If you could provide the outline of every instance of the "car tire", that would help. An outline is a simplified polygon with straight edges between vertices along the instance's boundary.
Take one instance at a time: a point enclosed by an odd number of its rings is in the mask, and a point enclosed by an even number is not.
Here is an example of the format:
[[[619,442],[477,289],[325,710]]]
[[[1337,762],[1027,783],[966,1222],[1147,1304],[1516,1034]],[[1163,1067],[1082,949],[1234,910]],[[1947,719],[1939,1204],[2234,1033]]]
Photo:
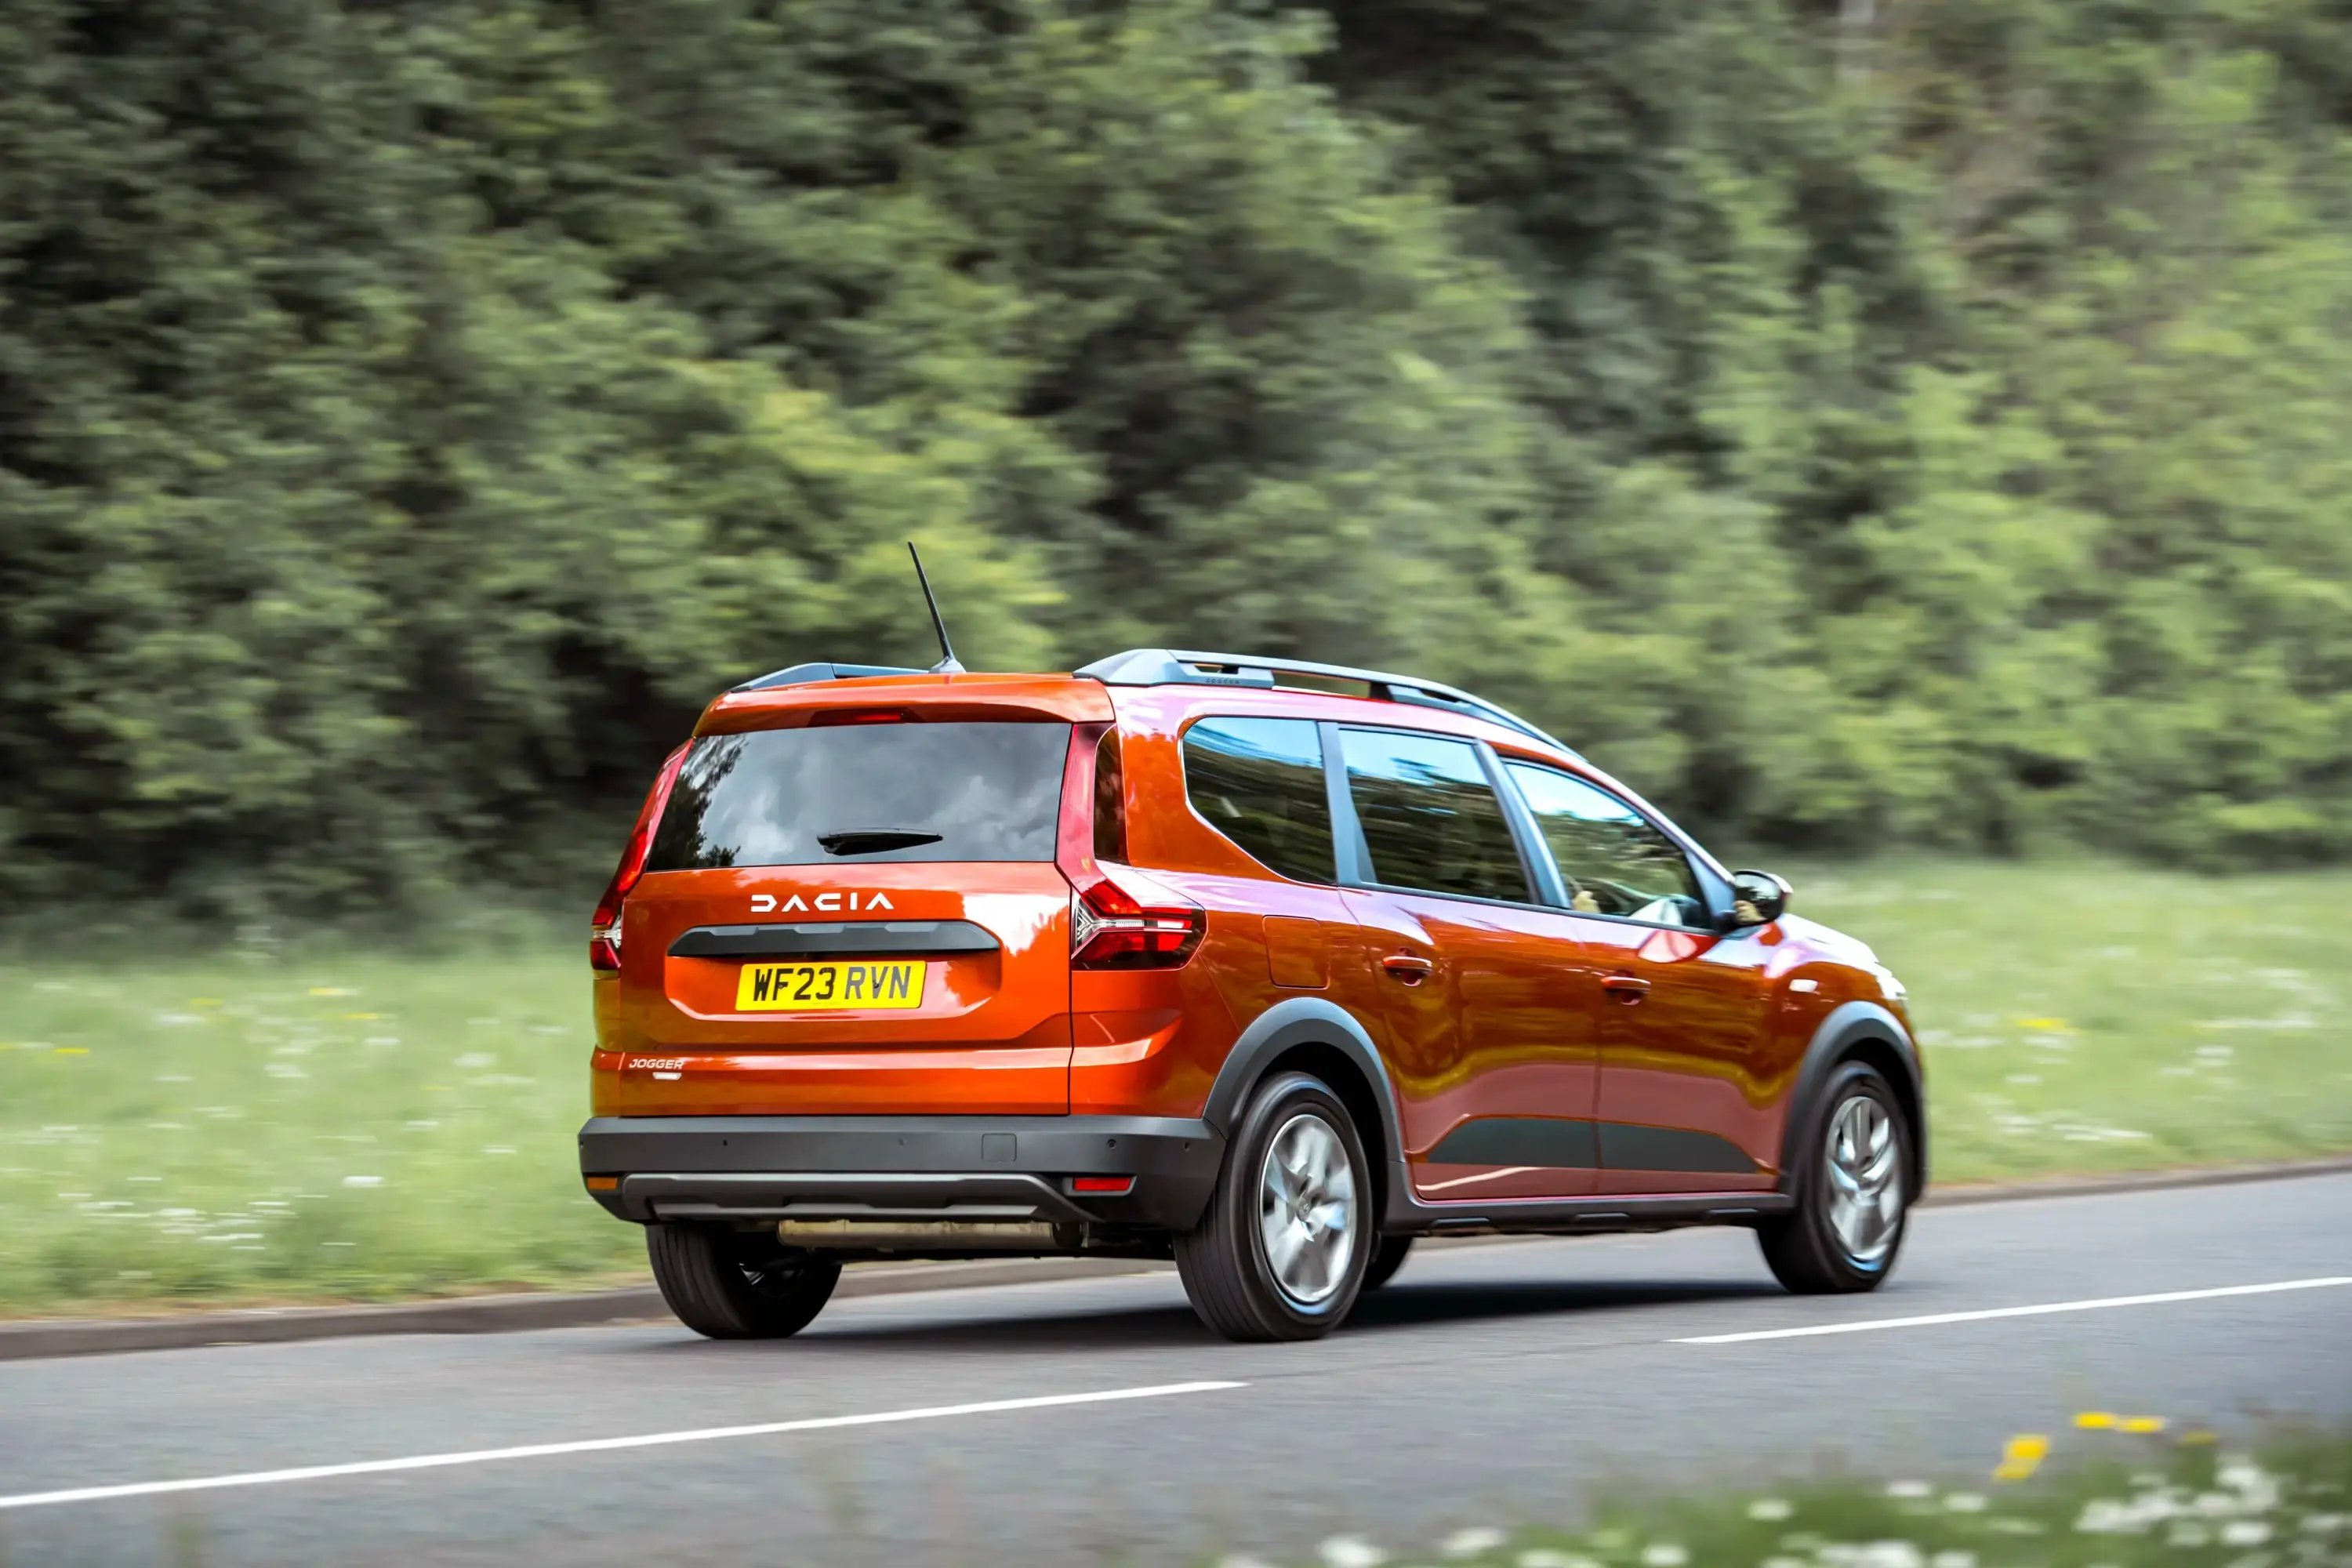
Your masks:
[[[1906,1230],[1911,1190],[1913,1131],[1902,1106],[1883,1075],[1864,1062],[1847,1061],[1835,1068],[1820,1094],[1806,1107],[1791,1147],[1793,1212],[1758,1227],[1766,1262],[1786,1289],[1803,1294],[1864,1292],[1876,1289],[1891,1273]]]
[[[782,1247],[772,1237],[711,1226],[658,1223],[646,1226],[647,1251],[656,1282],[667,1304],[684,1325],[707,1337],[724,1340],[782,1338],[798,1332],[818,1315],[834,1291],[842,1269],[838,1262]]]
[[[1273,1078],[1255,1092],[1236,1125],[1206,1209],[1195,1227],[1175,1237],[1174,1251],[1181,1278],[1198,1317],[1214,1332],[1236,1342],[1299,1341],[1322,1337],[1344,1320],[1355,1302],[1374,1249],[1369,1164],[1360,1135],[1342,1103],[1322,1081],[1304,1073],[1286,1072]]]
[[[1385,1235],[1378,1237],[1360,1289],[1360,1293],[1369,1293],[1381,1288],[1392,1278],[1406,1260],[1414,1239],[1412,1236]]]

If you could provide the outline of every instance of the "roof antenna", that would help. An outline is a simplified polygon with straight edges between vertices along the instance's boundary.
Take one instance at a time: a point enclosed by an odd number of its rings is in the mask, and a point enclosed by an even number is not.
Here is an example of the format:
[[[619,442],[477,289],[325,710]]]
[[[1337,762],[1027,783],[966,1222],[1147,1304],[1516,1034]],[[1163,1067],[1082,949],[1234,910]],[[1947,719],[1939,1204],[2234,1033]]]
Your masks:
[[[965,668],[953,653],[940,609],[929,584],[916,546],[910,539],[908,547],[927,604],[943,657],[940,661],[930,668],[929,673],[940,674],[966,673]]]

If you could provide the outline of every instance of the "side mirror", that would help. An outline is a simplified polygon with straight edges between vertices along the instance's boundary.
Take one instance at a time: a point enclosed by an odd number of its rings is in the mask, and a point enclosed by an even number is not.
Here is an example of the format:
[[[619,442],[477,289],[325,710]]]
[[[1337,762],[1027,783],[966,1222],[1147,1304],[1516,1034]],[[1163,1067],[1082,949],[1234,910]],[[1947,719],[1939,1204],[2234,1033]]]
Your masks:
[[[1789,907],[1792,890],[1790,884],[1780,876],[1761,870],[1747,869],[1735,872],[1732,878],[1734,898],[1740,902],[1752,907],[1757,918],[1751,921],[1736,910],[1727,922],[1731,930],[1770,923],[1780,919]]]

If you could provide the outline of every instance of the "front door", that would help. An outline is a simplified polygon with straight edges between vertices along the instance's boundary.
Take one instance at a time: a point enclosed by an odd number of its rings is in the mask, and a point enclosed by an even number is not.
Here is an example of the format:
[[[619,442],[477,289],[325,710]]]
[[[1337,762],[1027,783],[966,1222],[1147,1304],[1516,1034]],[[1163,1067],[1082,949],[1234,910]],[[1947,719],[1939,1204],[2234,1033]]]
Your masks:
[[[1557,865],[1574,923],[1594,963],[1601,996],[1596,1119],[1602,1194],[1629,1194],[1757,1190],[1772,1184],[1780,1124],[1770,1088],[1766,942],[1756,932],[1720,935],[1687,858],[1672,838],[1629,804],[1588,782],[1553,769],[1515,762],[1507,766]]]
[[[1426,733],[1330,727],[1354,824],[1348,902],[1361,928],[1382,1002],[1406,1152],[1416,1194],[1429,1202],[1580,1196],[1594,1191],[1599,1155],[1591,1121],[1597,1088],[1599,990],[1590,956],[1563,912],[1540,907],[1480,749],[1469,742]]]

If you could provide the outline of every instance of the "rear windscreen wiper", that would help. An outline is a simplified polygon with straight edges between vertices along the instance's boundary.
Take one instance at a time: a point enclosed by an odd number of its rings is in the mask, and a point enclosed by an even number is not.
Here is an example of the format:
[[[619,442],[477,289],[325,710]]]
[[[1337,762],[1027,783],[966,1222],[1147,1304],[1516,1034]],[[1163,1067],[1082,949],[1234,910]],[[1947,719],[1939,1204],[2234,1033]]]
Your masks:
[[[841,857],[871,854],[914,847],[941,841],[941,835],[910,830],[856,830],[818,836],[817,842],[830,856]]]

